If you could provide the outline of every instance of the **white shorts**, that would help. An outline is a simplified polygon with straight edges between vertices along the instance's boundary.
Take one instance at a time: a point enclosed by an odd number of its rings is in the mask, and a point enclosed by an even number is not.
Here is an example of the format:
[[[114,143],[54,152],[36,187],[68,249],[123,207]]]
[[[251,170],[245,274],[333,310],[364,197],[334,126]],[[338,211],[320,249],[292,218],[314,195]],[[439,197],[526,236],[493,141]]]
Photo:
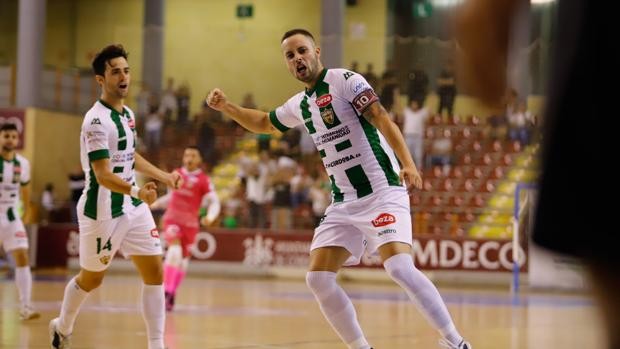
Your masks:
[[[10,221],[5,217],[0,218],[0,243],[4,248],[6,252],[12,251],[16,249],[28,249],[29,246],[27,234],[25,228],[21,219],[17,218],[12,221]]]
[[[97,272],[107,269],[116,252],[120,251],[126,258],[132,255],[163,255],[159,234],[151,212],[146,204],[141,204],[132,211],[116,218],[100,221],[89,218],[80,213],[78,217],[79,227],[79,254],[80,266],[85,270]]]
[[[355,201],[329,205],[326,211],[325,216],[320,224],[315,230],[314,236],[311,246],[311,250],[323,247],[338,246],[346,249],[352,254],[343,265],[358,265],[365,249],[370,254],[374,253],[378,247],[390,242],[401,242],[412,245],[412,230],[409,197],[404,187],[391,187]]]

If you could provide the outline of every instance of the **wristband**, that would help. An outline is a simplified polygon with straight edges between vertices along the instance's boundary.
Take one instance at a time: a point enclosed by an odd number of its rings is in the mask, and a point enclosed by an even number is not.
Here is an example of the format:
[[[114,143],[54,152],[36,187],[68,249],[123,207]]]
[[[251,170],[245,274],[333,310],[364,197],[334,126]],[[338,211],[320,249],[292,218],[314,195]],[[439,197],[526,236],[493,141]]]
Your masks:
[[[134,186],[131,187],[130,192],[130,196],[134,198],[139,199],[139,193],[140,189],[139,187],[134,185]]]

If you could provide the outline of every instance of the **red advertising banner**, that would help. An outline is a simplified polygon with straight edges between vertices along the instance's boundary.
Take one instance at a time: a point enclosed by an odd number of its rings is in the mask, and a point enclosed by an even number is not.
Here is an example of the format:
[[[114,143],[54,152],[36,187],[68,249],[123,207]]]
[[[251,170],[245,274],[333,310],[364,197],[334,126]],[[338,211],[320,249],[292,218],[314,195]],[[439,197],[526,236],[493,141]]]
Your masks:
[[[0,108],[0,125],[7,123],[11,123],[15,124],[18,130],[19,134],[19,143],[16,149],[23,149],[25,140],[25,109],[5,108]]]
[[[191,250],[192,258],[197,261],[237,262],[249,266],[263,267],[274,266],[307,267],[312,234],[306,233],[279,232],[245,229],[230,230],[215,228],[198,233],[195,246]],[[498,240],[429,236],[417,236],[413,245],[414,261],[417,267],[423,270],[446,270],[512,272],[512,240]],[[78,256],[79,235],[75,226],[69,225],[52,225],[39,228],[37,256],[37,265],[50,265],[45,259],[58,261],[62,253],[65,258]],[[357,267],[368,268],[382,268],[380,259],[377,255],[365,255]],[[521,271],[526,272],[528,268],[526,251],[520,247],[519,251]]]

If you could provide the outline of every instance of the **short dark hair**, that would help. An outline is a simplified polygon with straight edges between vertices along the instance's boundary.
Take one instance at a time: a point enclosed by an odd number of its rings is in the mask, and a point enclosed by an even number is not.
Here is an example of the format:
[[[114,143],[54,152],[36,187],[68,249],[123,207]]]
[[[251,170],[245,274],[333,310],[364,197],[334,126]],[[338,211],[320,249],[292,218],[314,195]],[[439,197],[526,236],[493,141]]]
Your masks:
[[[122,57],[127,59],[128,53],[121,44],[114,44],[113,45],[109,45],[104,48],[98,53],[96,55],[92,63],[93,72],[97,75],[104,76],[106,67],[106,63],[110,60],[118,57]]]
[[[299,28],[298,28],[287,31],[282,37],[281,42],[290,37],[295,35],[300,34],[310,38],[314,43],[315,41],[315,40],[312,34],[307,30]]]
[[[7,131],[17,131],[18,133],[18,129],[16,125],[12,123],[5,123],[0,126],[0,132]]]
[[[193,145],[189,145],[184,149],[190,149],[195,150],[199,153],[200,157],[204,159],[203,155],[201,151],[198,147],[199,146]]]

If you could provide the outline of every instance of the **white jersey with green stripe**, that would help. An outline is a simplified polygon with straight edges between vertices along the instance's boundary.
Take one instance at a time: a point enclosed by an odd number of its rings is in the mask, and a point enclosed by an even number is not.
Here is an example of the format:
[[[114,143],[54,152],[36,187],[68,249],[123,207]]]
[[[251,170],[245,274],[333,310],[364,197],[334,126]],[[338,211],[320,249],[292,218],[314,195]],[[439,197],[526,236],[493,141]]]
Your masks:
[[[29,161],[19,154],[15,154],[14,158],[10,160],[0,159],[0,215],[12,221],[19,217],[18,206],[20,199],[20,192],[21,186],[28,184],[31,178]]]
[[[85,186],[78,208],[79,212],[85,216],[97,220],[106,220],[118,217],[132,210],[142,202],[120,193],[113,192],[98,183],[90,162],[106,158],[110,159],[110,170],[129,184],[135,184],[135,154],[136,142],[135,119],[133,112],[125,106],[121,114],[99,99],[86,114],[82,125],[80,145],[81,155],[81,165],[86,175]]]
[[[378,101],[378,97],[365,79],[359,74],[343,69],[326,69],[321,74],[314,88],[300,92],[269,114],[272,124],[282,132],[302,124],[312,137],[321,157],[332,184],[333,203],[355,200],[391,186],[402,186],[398,175],[400,168],[394,152],[380,132],[361,115],[372,104]]]

